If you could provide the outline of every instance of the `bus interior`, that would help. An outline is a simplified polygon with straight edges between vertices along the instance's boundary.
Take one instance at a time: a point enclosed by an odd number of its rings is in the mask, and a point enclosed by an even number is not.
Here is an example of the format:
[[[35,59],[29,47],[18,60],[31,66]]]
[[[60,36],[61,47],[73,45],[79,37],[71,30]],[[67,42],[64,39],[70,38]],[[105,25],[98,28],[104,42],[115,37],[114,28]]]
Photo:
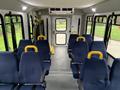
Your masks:
[[[59,0],[1,0],[0,3],[0,90],[120,90],[120,0]]]

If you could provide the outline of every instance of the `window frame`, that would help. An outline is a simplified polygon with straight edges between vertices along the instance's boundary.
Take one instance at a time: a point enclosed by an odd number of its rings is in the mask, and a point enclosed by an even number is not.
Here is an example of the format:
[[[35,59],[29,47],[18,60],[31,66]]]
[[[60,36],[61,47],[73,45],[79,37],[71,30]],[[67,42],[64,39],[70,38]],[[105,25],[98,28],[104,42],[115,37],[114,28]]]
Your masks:
[[[30,40],[32,39],[31,34],[33,35],[33,19],[32,15],[27,14],[27,18],[28,26],[28,36]],[[30,20],[31,20],[32,26],[32,33],[31,31]],[[31,19],[30,19],[30,18],[31,18]]]
[[[103,42],[104,40],[106,31],[107,19],[107,15],[97,15],[95,16],[94,17],[93,25],[92,34],[93,39],[94,41],[95,33],[96,25],[97,23],[101,23],[106,24],[105,27],[104,35],[103,38]],[[100,17],[105,18],[106,16],[106,23],[103,23],[103,19],[102,22],[99,22],[99,19]],[[95,20],[98,18],[98,21]]]
[[[120,26],[119,24],[116,24],[117,16],[120,16],[120,14],[116,14],[112,15],[109,15],[107,22],[108,25],[110,18],[113,17],[111,16],[116,17],[112,19],[112,24],[111,28],[114,24],[116,26]],[[110,33],[107,26],[106,28],[106,38],[104,40],[106,39],[108,34],[110,34],[110,36],[111,38],[112,28],[111,29]],[[116,57],[111,54],[107,51],[108,55],[112,58],[115,59]],[[106,41],[106,47],[108,50],[108,46],[110,39],[109,37],[108,41]]]
[[[25,39],[25,33],[24,33],[24,22],[23,22],[23,16],[19,14],[11,14],[11,13],[7,14],[4,15],[4,20],[5,20],[5,17],[7,17],[7,16],[10,17],[10,23],[7,23],[4,21],[5,25],[7,24],[10,24],[11,25],[11,22],[13,22],[15,24],[15,23],[21,23],[21,29],[22,31],[21,32],[22,32],[22,39]],[[13,47],[13,51],[15,51],[17,49],[17,38],[16,38],[16,34],[15,33],[16,33],[16,31],[12,31],[12,29],[11,29],[11,35],[12,35],[12,47]],[[21,20],[21,22],[14,22],[13,19],[11,19],[12,17],[20,17]],[[13,27],[11,26],[13,28]],[[6,26],[5,26],[6,27]],[[14,27],[15,28],[15,27]],[[6,35],[7,36],[7,35]],[[9,49],[9,48],[8,49]]]
[[[91,27],[89,35],[90,34],[91,36],[92,32],[92,26],[93,20],[93,16],[88,16],[87,15],[86,24],[86,29],[85,34],[87,34],[88,30],[87,31],[88,25],[88,23],[91,22]],[[91,19],[89,18],[91,17]]]
[[[68,22],[67,24],[67,19],[65,18],[56,18],[55,21],[55,31],[60,32],[66,32],[68,27],[67,26]],[[66,30],[63,31],[57,30],[57,26],[56,28],[57,24],[57,20],[59,19],[64,19],[66,22]]]
[[[2,15],[3,14],[0,14],[1,24],[2,31],[3,37],[5,48],[6,51],[10,51],[9,50],[8,44],[7,37],[5,29],[4,19]]]

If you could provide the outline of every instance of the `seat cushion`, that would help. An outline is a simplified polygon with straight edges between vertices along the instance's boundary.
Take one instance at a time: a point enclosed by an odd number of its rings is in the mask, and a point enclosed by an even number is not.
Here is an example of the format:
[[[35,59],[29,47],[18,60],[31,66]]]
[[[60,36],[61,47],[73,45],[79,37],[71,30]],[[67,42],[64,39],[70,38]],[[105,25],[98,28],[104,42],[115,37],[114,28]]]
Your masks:
[[[85,42],[84,42],[80,41],[82,42],[77,42],[74,46],[73,50],[72,48],[72,52],[73,58],[72,56],[73,61],[78,62],[83,62],[84,60],[87,56],[89,49],[88,48],[88,44]]]
[[[0,85],[0,90],[13,90],[14,86],[15,85]]]
[[[17,62],[12,52],[0,52],[0,83],[17,83],[18,81],[18,75],[17,66]]]
[[[43,86],[39,85],[35,86],[37,85],[32,86],[34,85],[22,85],[24,86],[20,86],[19,89],[20,90],[45,90],[45,88]],[[18,88],[14,89],[17,90],[18,90]]]
[[[35,90],[45,90],[45,87],[39,85],[37,86],[36,86]]]
[[[42,62],[41,57],[42,59],[42,54],[40,55],[39,53],[31,52],[25,52],[27,53],[23,53],[22,56],[20,63],[19,68],[20,82],[23,83],[33,83],[31,84],[36,83],[40,83],[41,82],[41,78],[43,75]]]
[[[85,59],[85,63],[84,61],[83,66],[81,72],[81,76],[80,77],[82,81],[83,79],[83,84],[84,90],[105,90],[105,89],[108,85],[109,77],[109,73],[107,65],[105,61],[106,60],[101,60],[97,59],[99,60],[94,60],[94,58],[90,58],[92,59]]]
[[[21,86],[19,90],[33,90],[33,86],[31,85],[25,85]]]

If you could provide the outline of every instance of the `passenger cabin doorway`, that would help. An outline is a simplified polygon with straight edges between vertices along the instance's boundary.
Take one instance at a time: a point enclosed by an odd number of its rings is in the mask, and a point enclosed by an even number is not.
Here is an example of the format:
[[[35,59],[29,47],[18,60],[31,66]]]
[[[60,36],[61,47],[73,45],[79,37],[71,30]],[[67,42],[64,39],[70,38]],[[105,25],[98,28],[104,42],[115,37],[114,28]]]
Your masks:
[[[54,46],[60,46],[60,45],[64,46],[62,45],[67,46],[69,36],[70,26],[70,22],[71,18],[69,17],[64,16],[62,17],[52,17],[52,24],[53,22],[52,27],[52,36],[53,40],[52,38],[53,41],[52,42]]]

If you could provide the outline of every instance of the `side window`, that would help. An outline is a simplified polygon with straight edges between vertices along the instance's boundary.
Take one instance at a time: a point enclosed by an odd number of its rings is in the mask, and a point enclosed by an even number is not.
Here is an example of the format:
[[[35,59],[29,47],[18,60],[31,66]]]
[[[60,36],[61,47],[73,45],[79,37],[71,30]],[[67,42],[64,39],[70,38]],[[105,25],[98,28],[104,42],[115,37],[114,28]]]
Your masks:
[[[28,29],[29,35],[29,39],[32,39],[33,37],[33,17],[32,16],[28,14]],[[35,32],[34,33],[35,35]]]
[[[12,16],[8,15],[5,15],[5,21],[6,31],[8,42],[10,52],[11,51],[13,51],[15,47],[16,48],[17,48],[19,44],[19,41],[24,38],[24,34],[23,36],[24,32],[23,25],[22,16],[18,15],[10,15]],[[15,41],[17,43],[14,43],[15,44],[17,45],[13,45],[13,42]],[[13,36],[14,34],[15,32],[15,36]]]
[[[32,16],[28,17],[30,18],[30,37],[33,38],[33,17]]]
[[[92,23],[92,16],[88,16],[87,19],[87,31],[86,29],[87,32],[85,33],[90,34],[91,33]]]
[[[108,43],[108,45],[107,49],[108,53],[109,53],[116,58],[120,58],[120,53],[119,55],[120,49],[120,16],[117,16],[115,23],[112,25],[112,27],[110,39]]]
[[[19,16],[13,16],[13,21],[14,23],[16,36],[17,46],[19,45],[19,42],[22,38],[23,40],[23,37],[22,30],[23,32],[22,27],[21,17]]]
[[[107,17],[96,17],[96,22],[95,26],[94,39],[96,41],[103,41],[104,39],[104,37],[106,25],[107,21],[106,23],[107,19]]]
[[[2,23],[1,18],[0,16],[0,51],[6,51],[4,40],[3,30],[2,25],[3,21]]]
[[[12,40],[11,27],[10,17],[9,16],[5,16],[5,23],[6,31],[8,42],[9,50],[12,51],[13,51],[13,44]]]

